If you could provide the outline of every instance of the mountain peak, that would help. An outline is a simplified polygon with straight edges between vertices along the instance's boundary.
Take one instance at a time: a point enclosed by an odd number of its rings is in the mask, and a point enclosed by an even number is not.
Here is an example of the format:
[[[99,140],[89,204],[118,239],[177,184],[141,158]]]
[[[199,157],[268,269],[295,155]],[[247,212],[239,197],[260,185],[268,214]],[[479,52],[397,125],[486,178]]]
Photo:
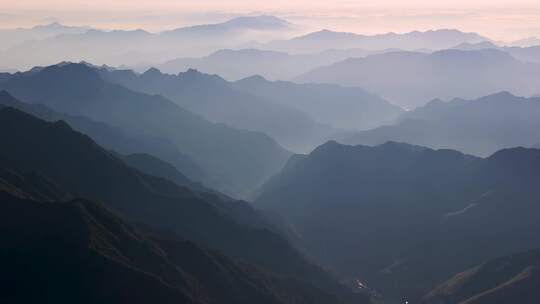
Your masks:
[[[193,68],[189,68],[187,71],[179,73],[177,76],[185,80],[202,80],[211,81],[215,84],[226,84],[226,81],[218,75],[214,75],[208,74],[201,72],[198,70]]]
[[[262,76],[260,75],[255,75],[251,76],[238,80],[238,82],[249,83],[256,83],[267,82],[268,80]]]
[[[158,76],[162,75],[161,71],[158,69],[154,67],[151,67],[142,74],[142,76],[149,77],[154,76]]]
[[[223,25],[235,27],[249,28],[254,29],[285,29],[290,27],[290,23],[287,21],[274,16],[268,15],[261,15],[257,16],[245,16],[237,17],[223,23]]]
[[[392,140],[385,142],[385,143],[375,147],[376,148],[398,150],[403,150],[407,151],[412,152],[420,151],[428,149],[428,148],[416,145],[414,145],[403,142],[391,141]]]
[[[497,93],[486,96],[476,100],[476,102],[489,102],[502,103],[515,102],[520,101],[525,99],[526,98],[516,96],[511,93],[511,92],[506,91],[502,91]]]
[[[56,21],[55,21],[48,24],[34,26],[32,29],[37,30],[52,30],[63,29],[68,28],[68,27]]]
[[[163,34],[199,34],[203,33],[214,34],[230,31],[245,30],[259,30],[263,31],[284,30],[291,28],[291,24],[287,21],[274,16],[262,15],[260,16],[245,16],[237,17],[221,23],[196,25],[178,28],[163,32]]]
[[[359,35],[353,33],[347,32],[343,32],[333,31],[328,29],[324,29],[316,32],[312,32],[302,36],[295,38],[296,39],[304,40],[309,39],[337,39],[351,37],[357,36]]]
[[[68,26],[58,22],[59,21],[55,21],[47,24],[37,25],[29,29],[36,31],[49,32],[55,32],[68,31],[81,33],[87,30],[90,30],[90,28],[86,26]]]

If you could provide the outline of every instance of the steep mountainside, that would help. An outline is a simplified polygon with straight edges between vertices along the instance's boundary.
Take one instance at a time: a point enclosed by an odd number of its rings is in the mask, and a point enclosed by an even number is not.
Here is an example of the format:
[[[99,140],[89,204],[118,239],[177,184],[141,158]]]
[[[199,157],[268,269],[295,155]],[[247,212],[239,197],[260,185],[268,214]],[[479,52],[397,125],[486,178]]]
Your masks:
[[[426,303],[448,304],[452,303],[473,304],[492,304],[515,303],[531,304],[537,303],[540,296],[540,291],[538,287],[540,283],[540,252],[536,250],[524,252],[494,259],[456,275],[441,285],[431,292],[423,299],[422,303]]]
[[[104,123],[95,121],[83,116],[71,115],[57,112],[42,104],[30,104],[19,101],[5,91],[0,91],[0,106],[7,106],[15,108],[46,121],[54,122],[59,120],[63,120],[76,130],[90,136],[102,147],[126,154],[149,154],[154,155],[172,164],[176,168],[193,180],[210,184],[214,184],[209,176],[203,172],[202,168],[193,161],[189,156],[182,154],[176,146],[170,142],[161,138],[146,136],[132,136],[123,131],[119,128],[113,127]],[[179,178],[174,181],[180,182]]]
[[[376,127],[393,120],[404,110],[375,95],[369,93],[359,88],[351,88],[334,85],[316,84],[296,84],[291,82],[279,81],[272,82],[258,76],[253,76],[233,83],[235,88],[266,99],[277,104],[287,105],[305,112],[318,121],[336,128],[347,129],[366,129]]]
[[[353,134],[349,134],[339,141],[346,143],[374,145],[381,144],[387,141],[397,141],[437,148],[449,148],[482,156],[487,156],[501,149],[519,146],[532,147],[538,140],[538,131],[540,127],[540,98],[526,98],[514,96],[506,92],[502,92],[475,100],[468,101],[460,99],[456,99],[449,102],[435,100],[420,108],[403,114],[397,123]]]
[[[184,108],[201,115],[212,122],[223,123],[237,128],[258,131],[267,134],[289,149],[297,151],[309,151],[326,140],[336,130],[315,121],[305,113],[287,105],[273,103],[264,98],[234,89],[227,81],[216,75],[207,75],[191,69],[186,72],[175,75],[164,74],[153,68],[140,75],[128,70],[111,71],[104,69],[99,70],[102,77],[107,80],[124,86],[133,90],[151,94],[159,94],[168,98]]]
[[[290,154],[269,137],[260,133],[240,130],[218,124],[214,124],[182,108],[170,101],[158,95],[149,95],[132,91],[121,86],[104,81],[94,69],[84,64],[75,64],[67,63],[16,74],[4,82],[0,86],[24,102],[44,104],[57,111],[75,115],[82,115],[96,121],[103,122],[119,129],[131,136],[155,137],[169,141],[174,147],[194,160],[215,182],[211,186],[232,195],[244,196],[280,169]]]
[[[310,263],[281,236],[255,211],[245,203],[223,198],[213,194],[198,192],[157,177],[146,175],[126,165],[120,160],[96,144],[88,137],[74,131],[64,122],[48,123],[12,108],[2,108],[0,112],[0,138],[5,146],[0,152],[0,167],[6,171],[16,172],[18,176],[30,178],[38,173],[46,177],[47,183],[37,183],[36,189],[53,189],[57,187],[73,197],[82,197],[102,202],[128,220],[162,230],[169,230],[178,236],[218,250],[235,259],[241,259],[278,274],[309,283],[331,294],[347,299],[355,297],[353,293],[338,283],[329,275],[321,269]],[[15,182],[7,183],[7,188],[14,188]]]
[[[293,157],[283,171],[264,186],[256,203],[259,207],[281,215],[289,222],[303,244],[324,263],[350,279],[365,282],[385,295],[403,300],[416,301],[436,285],[451,275],[482,262],[489,258],[536,246],[540,240],[536,231],[540,229],[538,213],[540,193],[536,185],[540,182],[540,150],[520,148],[502,150],[485,159],[469,156],[453,150],[433,150],[422,147],[390,142],[376,147],[342,145],[330,141],[306,156]]]
[[[235,261],[215,251],[205,249],[191,242],[179,240],[163,240],[140,232],[99,204],[85,200],[77,199],[66,202],[40,202],[21,197],[22,193],[30,198],[37,195],[24,192],[34,188],[29,184],[17,182],[17,191],[8,191],[3,187],[0,191],[0,227],[4,232],[0,238],[0,262],[3,274],[0,280],[1,302],[108,303],[244,303],[292,304],[297,303],[340,303],[337,299],[301,282],[273,275],[249,265]],[[0,173],[0,185],[5,185],[11,179]]]
[[[536,93],[540,73],[537,64],[518,61],[506,52],[492,49],[465,51],[455,49],[435,52],[430,54],[411,52],[397,52],[350,59],[311,71],[297,78],[298,82],[330,83],[353,86],[359,86],[409,109],[423,105],[436,98],[448,99],[457,98],[476,98],[504,90],[517,94],[528,96]]]

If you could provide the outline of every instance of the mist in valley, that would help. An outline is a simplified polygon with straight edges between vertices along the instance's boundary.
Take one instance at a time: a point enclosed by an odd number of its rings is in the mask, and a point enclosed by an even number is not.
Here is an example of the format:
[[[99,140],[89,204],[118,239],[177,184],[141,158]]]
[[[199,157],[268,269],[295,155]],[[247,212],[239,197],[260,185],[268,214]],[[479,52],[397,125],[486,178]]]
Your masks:
[[[344,5],[298,1],[282,4],[228,1],[219,4],[204,0],[197,4],[142,1],[87,4],[51,0],[47,3],[0,4],[0,69],[0,265],[5,273],[0,289],[0,302],[242,304],[457,304],[540,303],[540,40],[538,4],[522,0],[502,5],[463,2],[434,5],[421,0],[401,6],[390,0],[368,7],[356,0]],[[443,15],[455,4],[463,11]],[[515,13],[512,20],[503,18],[509,10]]]

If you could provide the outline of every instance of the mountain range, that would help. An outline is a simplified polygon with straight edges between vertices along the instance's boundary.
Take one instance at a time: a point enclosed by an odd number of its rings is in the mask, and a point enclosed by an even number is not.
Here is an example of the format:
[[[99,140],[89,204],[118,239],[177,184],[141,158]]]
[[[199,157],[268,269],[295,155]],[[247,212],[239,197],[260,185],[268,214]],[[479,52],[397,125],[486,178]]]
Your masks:
[[[135,91],[151,94],[159,94],[168,98],[183,108],[203,116],[210,121],[217,123],[221,123],[241,129],[263,132],[276,139],[278,143],[291,150],[302,152],[309,151],[323,142],[338,131],[330,126],[320,123],[302,111],[286,104],[273,102],[268,99],[235,89],[231,84],[219,76],[204,74],[192,69],[176,75],[164,74],[152,67],[143,74],[137,74],[130,70],[116,70],[100,69],[99,72],[103,79],[123,86]],[[381,101],[381,109],[385,102]]]
[[[414,52],[396,52],[370,56],[363,58],[352,58],[324,67],[318,68],[295,79],[299,82],[331,83],[352,86],[359,86],[393,102],[409,109],[424,105],[429,101],[438,98],[444,99],[461,98],[473,99],[504,90],[517,94],[528,96],[536,94],[536,84],[540,78],[538,64],[520,62],[506,52],[493,49],[487,49],[467,51],[453,49],[434,52],[430,54]]]
[[[366,296],[354,293],[334,280],[329,274],[308,261],[259,214],[244,202],[227,199],[208,192],[199,192],[158,177],[147,175],[127,165],[114,155],[100,147],[87,136],[72,130],[64,121],[49,123],[10,107],[0,109],[0,137],[6,146],[0,153],[3,226],[14,233],[2,236],[3,253],[11,262],[8,269],[23,283],[34,277],[43,284],[31,284],[39,293],[21,293],[19,281],[15,281],[15,289],[10,291],[16,297],[39,297],[41,292],[53,299],[61,299],[83,294],[84,288],[91,288],[92,295],[110,301],[138,298],[143,302],[155,296],[167,303],[177,301],[191,303],[187,299],[194,296],[193,303],[249,303],[254,299],[267,299],[268,303],[310,303],[314,301],[341,303],[351,300],[364,301]],[[62,294],[56,283],[65,281],[73,286],[72,293]],[[157,236],[157,240],[130,228],[126,220],[152,235]],[[48,247],[50,254],[36,259],[35,252]],[[211,250],[178,240],[191,240]],[[105,277],[112,285],[96,283]],[[55,273],[55,280],[45,280],[44,273],[48,278]],[[127,293],[131,289],[139,289],[136,293]],[[101,202],[97,206],[87,200]],[[121,220],[111,212],[121,215]],[[243,265],[247,262],[257,267]],[[230,257],[226,258],[215,249]]]
[[[387,141],[399,141],[436,148],[449,148],[481,156],[487,156],[501,149],[520,146],[531,147],[538,141],[537,131],[540,127],[540,99],[519,97],[513,95],[507,92],[502,92],[473,100],[454,99],[448,102],[434,100],[424,106],[402,114],[396,123],[361,132],[345,135],[339,140],[345,143],[374,145],[381,144]]]
[[[139,29],[131,30],[104,30],[85,28],[72,28],[57,24],[29,29],[5,30],[0,33],[0,37],[13,42],[6,45],[1,54],[10,60],[0,60],[0,66],[19,69],[26,69],[36,66],[50,65],[62,61],[87,61],[116,66],[121,65],[134,65],[151,62],[162,62],[176,58],[181,54],[185,56],[198,56],[202,54],[208,54],[221,48],[232,47],[246,43],[256,38],[261,40],[264,36],[268,41],[273,37],[287,35],[294,29],[293,25],[286,21],[276,17],[264,15],[260,16],[245,16],[236,18],[220,23],[185,27],[154,33]],[[39,53],[35,54],[34,49],[40,49]],[[45,28],[52,29],[43,34]]]
[[[530,37],[522,39],[515,41],[513,41],[510,45],[510,46],[521,47],[527,47],[536,46],[540,45],[540,39],[536,37]]]
[[[222,75],[233,80],[267,72],[264,76],[282,80],[307,72],[306,68],[314,68],[315,61],[308,55],[295,56],[297,54],[312,53],[324,53],[315,57],[326,60],[321,64],[330,64],[334,62],[336,54],[332,55],[333,50],[338,50],[341,54],[339,59],[343,60],[346,53],[352,53],[350,57],[391,49],[398,49],[420,51],[438,50],[453,47],[461,43],[476,43],[490,40],[477,34],[445,29],[420,32],[416,31],[402,34],[392,33],[373,35],[364,35],[323,30],[293,37],[301,32],[301,28],[277,17],[265,15],[239,17],[220,23],[189,26],[154,33],[139,29],[127,30],[103,30],[84,27],[69,27],[55,23],[28,29],[3,30],[0,34],[0,38],[8,42],[1,51],[2,58],[9,58],[0,61],[0,67],[23,70],[36,66],[50,65],[62,61],[85,61],[114,66],[154,66],[167,61],[173,72],[180,72],[175,67],[196,64],[201,66],[187,66],[191,68],[198,68],[211,73],[216,71],[202,69],[207,61],[222,60],[211,53],[225,49],[239,50],[246,49],[256,49],[261,52],[274,51],[281,53],[265,53],[264,56],[283,58],[283,52],[291,53],[288,58],[293,64],[282,71],[261,63],[256,64],[265,69],[257,73],[247,74],[251,69],[242,66],[243,73],[235,72],[233,68],[220,68],[232,74]],[[191,57],[203,57],[209,55],[208,58],[195,59]],[[231,52],[220,56],[227,55],[230,59]],[[36,54],[33,50],[41,50]],[[296,58],[301,61],[291,61]]]
[[[331,49],[347,49],[356,48],[368,50],[379,50],[395,48],[412,51],[425,49],[432,50],[437,50],[450,48],[461,43],[475,43],[490,40],[475,33],[465,33],[458,30],[448,29],[432,30],[423,32],[417,31],[399,34],[397,33],[391,33],[372,35],[363,35],[345,32],[338,32],[325,29],[287,40],[274,41],[262,46],[262,48],[297,53],[319,52],[328,49],[329,45]]]
[[[175,145],[165,140],[159,138],[142,136],[130,136],[120,129],[104,123],[95,121],[83,116],[71,115],[55,111],[48,107],[42,104],[31,104],[22,102],[16,99],[5,91],[0,91],[0,105],[15,108],[46,121],[53,122],[60,120],[67,122],[71,127],[80,132],[90,136],[101,146],[110,150],[113,150],[120,154],[133,155],[146,155],[146,157],[153,157],[150,155],[169,161],[174,168],[179,170],[188,176],[190,180],[189,183],[192,186],[191,180],[202,181],[206,181],[212,184],[211,179],[198,164],[187,155],[181,153]],[[178,177],[173,180],[179,183],[181,179]]]
[[[536,37],[510,42],[495,41],[478,34],[449,29],[368,35],[327,30],[305,33],[307,29],[271,15],[249,15],[218,23],[167,29],[158,33],[144,30],[107,30],[53,23],[31,28],[0,29],[0,269],[0,303],[36,303],[337,304],[537,304],[540,300],[540,46]]]
[[[162,35],[182,36],[182,37],[186,36],[189,38],[198,39],[205,36],[217,37],[221,35],[226,35],[233,32],[250,30],[248,31],[270,31],[289,30],[294,26],[286,20],[274,16],[266,15],[261,15],[259,16],[244,16],[235,18],[221,23],[202,25],[189,26],[161,32]]]
[[[482,42],[473,44],[469,43],[463,43],[459,45],[454,47],[453,49],[466,50],[472,51],[473,50],[492,49],[496,49],[505,52],[509,54],[515,58],[521,61],[527,62],[540,63],[540,43],[530,46],[525,47],[511,46],[499,46],[491,42],[486,41]]]
[[[8,49],[26,41],[37,40],[41,40],[65,34],[82,34],[89,30],[89,27],[80,27],[63,25],[57,22],[54,22],[49,24],[35,26],[31,28],[4,29],[0,29],[0,39],[2,43],[0,50]]]
[[[122,86],[105,81],[95,69],[85,64],[66,63],[42,68],[36,68],[27,72],[14,74],[1,83],[0,86],[18,99],[28,103],[45,105],[58,112],[79,116],[84,116],[92,120],[115,127],[131,137],[156,138],[160,141],[167,141],[178,152],[165,161],[172,162],[180,154],[186,155],[200,167],[211,180],[202,180],[206,185],[234,196],[243,196],[247,195],[283,166],[290,153],[265,134],[237,129],[221,124],[211,123],[202,117],[180,107],[173,102],[158,95],[149,95],[132,91]]]
[[[392,105],[381,98],[357,88],[347,88],[334,85],[304,85],[287,82],[271,82],[259,77],[251,77],[232,83],[227,81],[216,75],[208,75],[192,69],[176,75],[164,74],[153,68],[140,75],[128,70],[117,70],[99,69],[103,78],[131,89],[150,94],[160,94],[172,100],[182,107],[203,116],[213,122],[224,123],[238,128],[263,132],[269,135],[282,145],[291,150],[299,152],[310,151],[344,128],[353,129],[364,129],[378,126],[397,117],[403,111],[398,107]]]
[[[210,74],[217,74],[228,80],[233,81],[249,77],[256,75],[260,75],[271,80],[288,80],[322,66],[328,65],[352,57],[364,57],[369,55],[394,51],[396,49],[390,49],[374,51],[368,51],[361,49],[331,49],[312,54],[291,54],[284,52],[250,48],[252,49],[227,49],[219,50],[207,56],[202,57],[184,58],[174,59],[155,66],[163,72],[176,74],[187,70],[191,68]],[[138,70],[147,69],[150,67],[133,67]]]
[[[383,99],[360,88],[354,87],[344,87],[336,85],[316,84],[299,84],[283,81],[269,81],[259,76],[253,76],[233,83],[234,88],[247,93],[264,98],[274,103],[295,108],[309,115],[319,122],[340,129],[357,130],[373,128],[392,121],[404,112],[400,107],[394,105]]]
[[[297,236],[297,240],[323,264],[337,271],[342,277],[371,287],[383,294],[387,300],[417,302],[427,293],[456,273],[475,266],[491,258],[538,246],[538,184],[540,180],[540,150],[519,148],[501,150],[486,158],[480,158],[464,154],[454,150],[436,150],[402,143],[390,142],[375,147],[342,145],[335,142],[328,142],[307,155],[293,156],[282,171],[263,186],[255,203],[257,207],[281,215]]]

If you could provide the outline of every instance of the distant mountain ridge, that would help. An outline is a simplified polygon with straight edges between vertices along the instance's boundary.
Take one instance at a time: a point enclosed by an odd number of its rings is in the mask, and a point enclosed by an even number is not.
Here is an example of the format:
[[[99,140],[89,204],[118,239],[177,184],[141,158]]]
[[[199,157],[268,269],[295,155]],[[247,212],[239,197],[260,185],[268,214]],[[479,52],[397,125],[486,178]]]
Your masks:
[[[390,140],[406,142],[436,148],[450,148],[481,156],[487,156],[501,149],[519,146],[532,147],[538,140],[537,130],[540,126],[540,99],[519,97],[513,95],[507,92],[502,92],[473,100],[456,99],[448,102],[435,100],[413,111],[405,112],[396,123],[365,131],[347,135],[340,139],[343,143],[377,145]]]
[[[157,95],[149,95],[132,91],[124,87],[105,81],[94,68],[81,64],[67,63],[15,74],[1,83],[0,87],[23,101],[36,104],[44,104],[59,112],[75,115],[82,115],[98,122],[102,122],[120,129],[128,135],[138,137],[153,137],[166,140],[181,153],[187,155],[212,178],[207,185],[233,196],[241,196],[246,195],[275,172],[280,169],[290,154],[271,138],[262,133],[246,131],[211,123],[203,118],[180,107],[171,101]]]
[[[529,37],[527,38],[515,41],[510,44],[511,46],[524,47],[539,46],[540,44],[540,39],[536,37]]]
[[[97,70],[101,76],[108,81],[124,86],[132,90],[149,94],[159,94],[168,98],[183,108],[203,116],[210,121],[216,123],[222,123],[236,128],[266,133],[287,149],[301,152],[309,151],[339,131],[314,119],[299,109],[283,103],[275,103],[270,99],[237,89],[233,85],[217,75],[208,75],[192,69],[176,75],[164,74],[152,67],[144,73],[139,75],[129,70],[110,71],[102,69]]]
[[[487,49],[468,51],[453,49],[434,52],[430,54],[414,52],[396,52],[370,56],[363,58],[348,59],[335,64],[317,69],[295,79],[299,82],[329,83],[361,87],[409,109],[424,105],[429,101],[438,98],[446,99],[463,98],[472,99],[505,90],[513,93],[528,96],[536,93],[536,84],[540,78],[538,64],[521,62],[505,52],[494,49]]]
[[[454,49],[465,50],[473,51],[472,50],[492,49],[496,49],[507,53],[511,55],[515,58],[521,61],[527,62],[540,63],[540,44],[536,45],[528,46],[499,46],[491,42],[487,41],[473,44],[469,43],[463,43],[452,48]]]
[[[10,60],[0,60],[0,66],[6,66],[11,68],[26,69],[39,65],[50,65],[64,60],[71,61],[86,61],[115,66],[122,65],[137,65],[147,63],[162,62],[176,58],[181,54],[185,56],[197,56],[210,53],[222,48],[239,46],[255,39],[263,39],[270,40],[277,35],[281,36],[290,32],[294,26],[285,20],[272,16],[263,15],[261,16],[242,16],[221,23],[189,26],[156,33],[151,33],[140,29],[132,30],[110,30],[86,29],[82,30],[68,29],[57,30],[55,34],[43,36],[38,40],[27,38],[16,30],[0,31],[0,38],[6,35],[6,39],[13,36],[14,42],[6,46],[1,55],[10,57]],[[35,29],[28,29],[29,33],[42,32]],[[33,53],[35,49],[41,50],[38,54]]]
[[[281,172],[270,180],[260,191],[260,195],[255,203],[259,208],[282,215],[299,237],[299,242],[321,262],[350,280],[357,280],[379,291],[390,300],[406,299],[415,302],[452,275],[492,258],[535,247],[540,240],[536,232],[539,227],[537,198],[540,194],[536,185],[540,182],[540,150],[519,148],[501,150],[486,158],[478,158],[453,150],[435,150],[403,143],[389,142],[375,147],[342,145],[335,142],[327,142],[308,155],[293,157]]]
[[[176,74],[187,70],[191,68],[196,69],[209,74],[217,74],[230,81],[234,81],[249,77],[256,75],[260,75],[271,80],[288,80],[298,76],[316,68],[337,62],[352,57],[363,57],[377,53],[391,52],[396,50],[386,50],[368,51],[360,49],[330,49],[319,53],[311,54],[291,54],[279,51],[273,51],[261,49],[250,48],[248,49],[227,49],[219,50],[203,57],[183,58],[174,59],[155,66],[163,72]],[[139,67],[133,67],[139,70]]]
[[[286,51],[295,53],[302,52],[315,52],[323,50],[329,45],[333,48],[338,49],[359,48],[369,50],[379,50],[393,48],[397,48],[405,50],[411,50],[426,49],[437,50],[449,48],[464,42],[472,43],[476,43],[490,40],[475,33],[465,33],[457,30],[447,29],[441,29],[422,32],[416,31],[401,34],[391,33],[372,35],[363,35],[345,32],[339,32],[328,30],[323,30],[311,33],[288,40],[274,41],[265,46],[269,49]]]
[[[3,43],[0,47],[0,51],[7,49],[28,40],[41,40],[64,34],[82,34],[91,29],[90,27],[67,26],[56,22],[42,25],[38,25],[31,28],[4,29],[0,29],[0,39]]]
[[[288,30],[293,26],[286,20],[274,16],[266,15],[261,15],[259,16],[247,16],[237,17],[221,23],[202,25],[189,26],[161,32],[162,35],[194,35],[199,34],[212,35],[225,34],[229,31],[251,30],[256,31]],[[201,38],[196,36],[192,38]]]
[[[275,103],[295,108],[308,114],[316,120],[339,129],[359,130],[372,128],[392,121],[398,117],[404,110],[377,96],[359,88],[342,87],[337,85],[313,84],[299,84],[283,81],[269,81],[259,76],[253,76],[233,83],[234,88],[266,99]]]
[[[90,136],[100,145],[106,148],[120,153],[133,155],[149,153],[168,161],[191,179],[197,181],[212,184],[207,175],[198,164],[197,164],[188,156],[179,152],[178,148],[171,143],[163,139],[143,136],[138,137],[129,135],[120,129],[103,123],[94,121],[86,117],[70,115],[57,112],[42,104],[30,104],[24,103],[16,99],[5,91],[0,91],[0,106],[12,107],[46,121],[53,122],[60,120],[66,121],[72,127],[78,131]],[[191,181],[183,181],[191,184]],[[176,179],[177,182],[181,180]]]

